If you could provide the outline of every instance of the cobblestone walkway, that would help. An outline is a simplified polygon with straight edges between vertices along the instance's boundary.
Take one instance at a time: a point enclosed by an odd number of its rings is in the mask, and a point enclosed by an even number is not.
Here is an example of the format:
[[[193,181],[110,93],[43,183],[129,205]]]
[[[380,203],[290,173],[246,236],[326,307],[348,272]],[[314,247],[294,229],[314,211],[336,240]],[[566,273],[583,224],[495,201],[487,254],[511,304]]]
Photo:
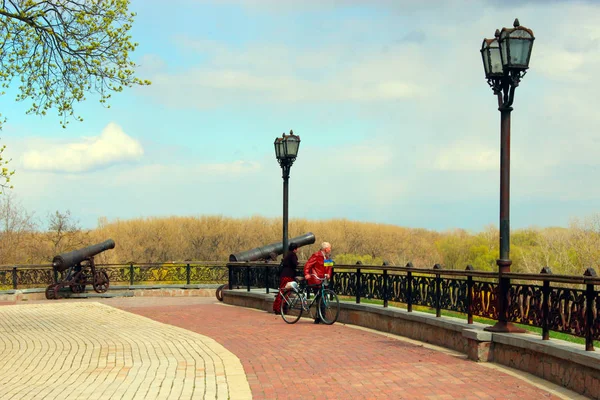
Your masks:
[[[583,397],[528,374],[498,366],[492,363],[477,363],[466,359],[464,355],[445,349],[389,335],[336,323],[332,326],[314,325],[310,319],[302,319],[294,325],[285,324],[280,316],[252,309],[230,306],[215,302],[211,304],[194,304],[184,299],[171,299],[172,304],[161,303],[161,299],[132,299],[110,299],[107,303],[126,310],[212,337],[239,357],[245,370],[254,399],[411,399],[465,399],[469,400],[494,399],[574,399]]]
[[[395,336],[337,323],[331,326],[313,325],[311,320],[302,319],[295,325],[285,324],[279,316],[256,310],[225,305],[209,298],[135,297],[115,299],[39,301],[0,308],[0,400],[57,399],[239,399],[439,399],[580,399],[584,397],[525,373],[505,368],[492,363],[474,363],[458,353]]]
[[[211,338],[98,303],[61,301],[48,304],[34,304],[0,307],[0,399],[147,399],[251,399],[251,393],[243,368],[237,357]]]

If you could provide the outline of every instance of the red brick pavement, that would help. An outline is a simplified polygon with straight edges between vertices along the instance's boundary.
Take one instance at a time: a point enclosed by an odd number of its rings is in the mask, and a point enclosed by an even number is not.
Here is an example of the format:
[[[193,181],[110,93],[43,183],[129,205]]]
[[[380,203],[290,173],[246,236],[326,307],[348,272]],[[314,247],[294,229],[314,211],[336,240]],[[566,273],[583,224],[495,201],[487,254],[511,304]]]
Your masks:
[[[255,310],[218,304],[166,305],[148,299],[148,303],[136,306],[122,302],[110,304],[122,309],[208,336],[216,340],[240,359],[255,399],[493,399],[557,399],[560,398],[523,380],[465,359],[386,336],[337,324],[330,326],[314,325],[311,320],[303,319],[294,325],[288,325],[278,316]]]

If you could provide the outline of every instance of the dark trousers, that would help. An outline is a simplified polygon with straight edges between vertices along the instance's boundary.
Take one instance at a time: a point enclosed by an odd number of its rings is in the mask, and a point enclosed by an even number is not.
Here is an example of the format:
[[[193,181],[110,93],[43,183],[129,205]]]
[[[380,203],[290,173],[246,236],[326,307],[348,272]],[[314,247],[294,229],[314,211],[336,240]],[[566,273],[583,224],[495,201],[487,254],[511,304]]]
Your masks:
[[[315,300],[316,304],[319,304],[319,297],[321,297],[321,285],[317,286],[311,287],[311,291],[315,296]],[[320,304],[321,312],[323,313],[325,312],[325,308],[323,303]],[[315,316],[315,321],[318,321],[322,319],[319,316],[318,311]]]

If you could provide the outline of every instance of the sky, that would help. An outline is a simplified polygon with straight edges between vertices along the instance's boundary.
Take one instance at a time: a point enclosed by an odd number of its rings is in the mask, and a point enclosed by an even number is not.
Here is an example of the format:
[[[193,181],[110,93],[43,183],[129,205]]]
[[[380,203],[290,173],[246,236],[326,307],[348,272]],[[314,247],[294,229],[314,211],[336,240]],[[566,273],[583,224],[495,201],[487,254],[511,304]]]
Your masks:
[[[127,89],[113,96],[110,108],[103,107],[93,95],[74,109],[85,121],[72,121],[65,130],[54,115],[44,117],[24,115],[29,103],[17,103],[9,93],[2,97],[2,114],[9,119],[0,133],[14,172],[12,193],[25,209],[43,219],[48,213],[69,211],[83,228],[96,228],[100,217],[110,221],[149,217],[216,215],[243,218],[259,215],[281,219],[283,182],[272,144],[275,138],[292,129],[301,139],[298,157],[291,170],[289,216],[311,220],[337,218],[436,230],[460,228],[477,232],[499,221],[500,115],[495,98],[484,77],[480,51],[482,39],[492,37],[496,28],[511,27],[515,16],[536,35],[529,70],[516,91],[511,129],[511,228],[567,226],[571,220],[600,213],[600,134],[600,112],[595,111],[600,84],[596,74],[600,67],[600,1],[377,0],[305,0],[297,3],[272,0],[169,0],[132,0],[130,10],[137,13],[131,36],[139,45],[133,55],[138,77],[152,81],[152,85]]]

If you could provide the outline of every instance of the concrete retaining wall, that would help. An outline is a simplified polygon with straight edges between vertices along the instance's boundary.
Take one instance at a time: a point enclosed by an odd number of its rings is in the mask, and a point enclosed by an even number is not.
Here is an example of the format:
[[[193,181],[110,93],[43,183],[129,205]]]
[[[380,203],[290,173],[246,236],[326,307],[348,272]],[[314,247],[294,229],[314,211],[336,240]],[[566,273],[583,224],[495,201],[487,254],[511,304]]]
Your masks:
[[[138,297],[136,296],[181,297],[185,296],[192,297],[214,297],[216,290],[221,284],[206,284],[204,285],[197,284],[193,285],[148,285],[118,286],[110,287],[109,291],[103,294],[99,294],[95,292],[90,288],[84,293],[78,294],[71,293],[67,288],[64,294],[65,298],[111,297]],[[30,300],[46,300],[44,287],[34,289],[24,289],[0,291],[0,301],[5,302],[16,302]]]

